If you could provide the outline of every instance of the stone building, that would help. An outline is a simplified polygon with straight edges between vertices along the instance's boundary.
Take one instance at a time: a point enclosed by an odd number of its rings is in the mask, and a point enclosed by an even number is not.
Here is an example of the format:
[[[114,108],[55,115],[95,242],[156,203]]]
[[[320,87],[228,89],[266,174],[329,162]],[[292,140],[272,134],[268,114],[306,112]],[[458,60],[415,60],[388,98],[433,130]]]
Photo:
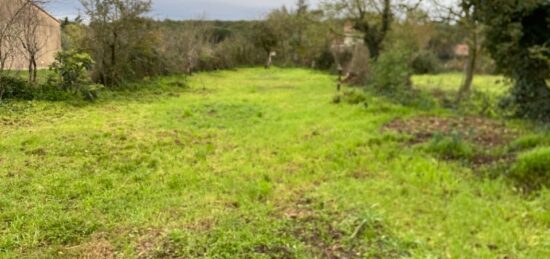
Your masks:
[[[61,41],[61,22],[55,18],[42,8],[25,0],[0,0],[0,30],[9,28],[5,35],[0,35],[2,44],[0,51],[2,51],[5,58],[4,64],[4,69],[19,70],[27,69],[29,65],[29,55],[24,46],[25,39],[29,38],[28,34],[33,33],[33,40],[36,49],[38,49],[36,56],[36,61],[38,69],[46,68],[54,62],[56,54],[62,50]],[[32,29],[29,29],[31,22],[35,24]]]

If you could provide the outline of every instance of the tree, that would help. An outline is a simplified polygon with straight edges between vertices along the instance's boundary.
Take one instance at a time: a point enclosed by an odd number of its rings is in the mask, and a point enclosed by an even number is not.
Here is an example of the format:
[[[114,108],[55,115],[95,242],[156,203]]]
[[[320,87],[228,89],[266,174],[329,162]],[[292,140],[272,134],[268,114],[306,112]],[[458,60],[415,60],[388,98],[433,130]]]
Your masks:
[[[44,36],[40,36],[38,29],[41,24],[41,19],[39,6],[45,3],[45,0],[14,0],[10,1],[2,1],[0,4],[0,76],[5,69],[9,69],[10,63],[14,61],[15,53],[22,52],[27,56],[29,76],[29,82],[35,82],[37,69],[37,58],[44,45],[45,40]]]
[[[254,30],[256,32],[254,45],[259,48],[265,51],[267,55],[267,60],[265,65],[266,69],[270,67],[272,60],[273,55],[274,57],[274,50],[278,43],[278,38],[272,26],[270,26],[266,21],[261,21],[256,24]]]
[[[384,41],[391,27],[392,22],[394,18],[392,0],[336,0],[327,6],[330,8],[335,10],[339,13],[343,13],[346,18],[351,20],[354,24],[355,29],[363,33],[363,39],[365,44],[369,50],[371,59],[376,60],[379,56],[382,50]]]
[[[41,13],[37,6],[38,2],[24,5],[24,6],[20,14],[20,22],[17,24],[21,27],[19,37],[18,37],[22,47],[23,52],[26,54],[28,65],[29,83],[33,83],[36,82],[37,74],[37,60],[47,40],[47,35],[41,35],[39,29],[43,24]]]
[[[147,20],[143,17],[151,8],[151,0],[80,0],[89,19],[88,44],[93,58],[96,62],[95,69],[95,79],[106,86],[112,86],[120,84],[124,79],[139,76],[135,70],[136,66],[143,65],[142,54],[149,54],[144,52],[152,51],[154,47],[151,41],[155,39],[154,37],[149,37],[151,32],[150,26]],[[143,46],[148,43],[151,46]]]
[[[479,20],[487,26],[486,35],[486,46],[501,72],[513,79],[514,83],[510,97],[502,104],[506,107],[511,107],[517,116],[540,120],[550,121],[550,90],[546,82],[550,77],[550,27],[550,3],[545,0],[524,0],[520,1],[510,0],[497,0],[493,1],[469,0],[480,12]]]
[[[62,46],[63,50],[78,50],[83,49],[86,44],[85,43],[86,34],[87,26],[83,24],[83,22],[79,16],[73,20],[69,20],[68,18],[65,18],[61,25],[62,33]]]
[[[8,62],[12,59],[13,55],[17,50],[17,47],[19,42],[20,28],[18,25],[21,19],[21,15],[27,6],[32,5],[34,1],[28,0],[17,0],[13,1],[1,1],[0,4],[0,76],[3,71],[9,67]]]
[[[461,27],[466,33],[466,43],[468,47],[468,55],[464,72],[464,79],[459,89],[457,96],[457,102],[460,102],[470,94],[477,64],[477,60],[479,55],[481,42],[481,29],[479,7],[475,5],[474,1],[468,0],[461,0],[450,2],[450,6],[448,1],[436,0],[432,2],[435,7],[442,10],[444,16],[443,18],[445,22],[455,23]]]
[[[281,60],[286,64],[306,66],[314,66],[316,61],[327,47],[328,32],[326,24],[323,20],[322,12],[315,10],[310,10],[306,0],[300,0],[296,2],[295,9],[288,9],[284,7],[272,11],[267,17],[266,22],[275,34],[278,42],[276,47],[280,61]]]

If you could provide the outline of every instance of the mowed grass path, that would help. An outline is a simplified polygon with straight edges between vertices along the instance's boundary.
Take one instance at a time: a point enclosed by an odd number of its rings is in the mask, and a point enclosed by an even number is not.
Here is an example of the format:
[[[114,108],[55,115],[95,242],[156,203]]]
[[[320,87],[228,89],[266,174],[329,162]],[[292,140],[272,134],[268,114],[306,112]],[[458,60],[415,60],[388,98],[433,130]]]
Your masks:
[[[226,258],[261,257],[362,257],[397,258],[401,257],[500,258],[547,258],[550,254],[550,194],[545,189],[536,197],[524,198],[503,181],[483,179],[459,164],[442,161],[400,142],[400,136],[380,132],[383,124],[395,118],[428,113],[404,107],[370,96],[368,110],[363,105],[331,104],[335,86],[333,77],[322,73],[297,69],[242,69],[238,70],[197,74],[188,80],[189,88],[181,88],[182,78],[173,77],[156,80],[140,93],[110,93],[97,103],[87,105],[41,102],[12,104],[0,109],[0,257],[62,257],[111,258],[207,257]]]

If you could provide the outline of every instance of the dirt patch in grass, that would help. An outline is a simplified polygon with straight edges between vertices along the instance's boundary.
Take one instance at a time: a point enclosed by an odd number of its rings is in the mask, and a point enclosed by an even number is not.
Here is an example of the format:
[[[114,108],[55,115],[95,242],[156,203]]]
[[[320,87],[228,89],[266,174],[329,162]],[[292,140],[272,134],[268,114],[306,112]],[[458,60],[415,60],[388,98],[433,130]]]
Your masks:
[[[413,136],[413,144],[422,143],[428,141],[438,134],[448,134],[459,133],[466,140],[488,148],[501,146],[507,144],[517,136],[517,133],[507,128],[504,124],[497,121],[485,118],[472,116],[462,117],[454,117],[448,118],[432,116],[421,116],[409,119],[396,119],[383,126],[383,131],[392,131]]]
[[[115,248],[106,237],[104,233],[93,234],[91,240],[81,245],[74,247],[67,248],[65,252],[68,256],[73,258],[92,259],[107,259],[116,258]]]
[[[515,154],[511,154],[495,155],[476,154],[471,160],[471,164],[473,168],[478,168],[489,165],[504,164],[508,164],[512,162],[515,158]]]
[[[354,213],[341,211],[327,208],[326,203],[309,198],[301,198],[284,208],[280,208],[278,216],[284,219],[289,224],[282,231],[300,241],[313,258],[396,258],[407,255],[405,243],[398,240],[390,233],[379,220],[361,217]],[[264,250],[266,255],[287,255],[284,250],[271,248]],[[287,259],[291,256],[282,256]]]
[[[176,253],[175,248],[168,238],[167,234],[164,230],[158,229],[149,229],[144,233],[142,234],[138,241],[136,245],[136,254],[137,258],[145,259],[154,258],[176,258]]]

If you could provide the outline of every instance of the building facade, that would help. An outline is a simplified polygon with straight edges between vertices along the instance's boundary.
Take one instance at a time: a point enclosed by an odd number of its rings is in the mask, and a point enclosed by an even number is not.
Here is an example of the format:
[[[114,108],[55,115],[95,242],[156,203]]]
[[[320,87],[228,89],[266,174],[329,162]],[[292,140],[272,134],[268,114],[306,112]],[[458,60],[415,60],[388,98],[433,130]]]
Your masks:
[[[62,50],[61,37],[61,23],[42,8],[33,4],[28,4],[28,1],[16,0],[0,0],[0,28],[7,29],[6,35],[0,35],[2,38],[2,49],[4,57],[4,69],[19,70],[29,69],[29,54],[26,47],[32,41],[31,47],[37,50],[35,55],[37,67],[41,69],[49,67],[54,61],[57,53]]]

